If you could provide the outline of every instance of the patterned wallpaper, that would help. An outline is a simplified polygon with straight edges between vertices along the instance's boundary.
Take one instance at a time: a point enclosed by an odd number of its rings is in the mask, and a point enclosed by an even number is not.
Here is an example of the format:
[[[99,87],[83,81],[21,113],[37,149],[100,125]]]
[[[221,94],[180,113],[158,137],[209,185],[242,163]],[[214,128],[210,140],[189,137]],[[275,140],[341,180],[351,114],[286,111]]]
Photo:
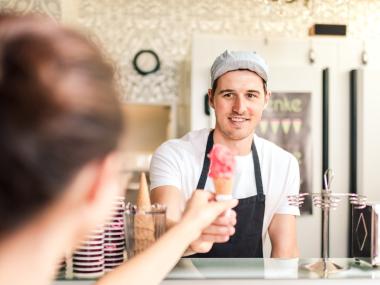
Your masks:
[[[16,10],[23,13],[26,13],[31,11],[42,14],[45,14],[57,20],[61,20],[62,13],[61,6],[61,0],[0,0],[0,10]]]
[[[46,14],[58,20],[71,18],[64,15],[65,11],[75,11],[75,22],[90,32],[93,39],[103,45],[116,63],[124,99],[130,101],[153,102],[174,102],[181,97],[182,87],[181,82],[184,76],[184,67],[190,58],[192,33],[225,34],[252,37],[279,37],[298,38],[307,37],[308,27],[313,23],[348,23],[348,36],[362,39],[373,37],[380,38],[380,17],[376,17],[380,9],[380,1],[374,0],[300,0],[289,3],[285,0],[119,0],[0,0],[0,9],[15,9],[23,12],[34,11]],[[153,49],[159,54],[161,61],[161,68],[157,73],[143,77],[135,72],[132,65],[133,55],[141,49]],[[73,9],[62,9],[64,5],[72,5]]]

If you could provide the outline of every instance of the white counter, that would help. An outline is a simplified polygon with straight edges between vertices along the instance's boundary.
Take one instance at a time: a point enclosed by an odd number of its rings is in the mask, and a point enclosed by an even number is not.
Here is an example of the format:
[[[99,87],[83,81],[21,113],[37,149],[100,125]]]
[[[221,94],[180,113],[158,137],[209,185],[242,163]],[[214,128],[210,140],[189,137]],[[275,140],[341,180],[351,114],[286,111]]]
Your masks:
[[[304,268],[305,264],[317,261],[317,259],[238,259],[234,258],[226,259],[182,259],[161,284],[180,285],[209,284],[272,284],[277,283],[285,285],[302,284],[356,284],[380,284],[380,269],[371,267],[365,264],[356,264],[353,259],[333,259],[331,260],[347,269],[341,271],[323,276],[309,271]],[[56,280],[53,285],[82,285],[93,284],[95,280]],[[129,284],[127,279],[124,284]],[[147,269],[147,274],[149,274],[149,269]]]

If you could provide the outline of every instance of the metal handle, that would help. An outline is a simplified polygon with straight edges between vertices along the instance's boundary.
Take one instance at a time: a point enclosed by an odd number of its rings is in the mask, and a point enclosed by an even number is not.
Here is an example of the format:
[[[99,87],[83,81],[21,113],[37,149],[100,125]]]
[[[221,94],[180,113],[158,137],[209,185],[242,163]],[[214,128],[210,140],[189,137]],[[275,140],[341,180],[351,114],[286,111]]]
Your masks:
[[[332,190],[330,190],[332,182],[334,178],[334,174],[332,170],[333,169],[327,169],[324,173],[324,188],[325,190],[330,192]]]

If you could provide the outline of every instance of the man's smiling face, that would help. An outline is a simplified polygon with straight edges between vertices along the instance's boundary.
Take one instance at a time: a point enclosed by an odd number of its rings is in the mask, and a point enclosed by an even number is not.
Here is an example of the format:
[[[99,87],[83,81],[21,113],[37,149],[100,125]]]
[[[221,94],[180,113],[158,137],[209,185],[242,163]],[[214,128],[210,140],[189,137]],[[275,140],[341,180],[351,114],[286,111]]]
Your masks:
[[[260,121],[265,105],[269,99],[270,93],[265,94],[263,80],[254,72],[246,70],[238,70],[228,72],[219,77],[213,94],[209,89],[210,103],[215,110],[216,120],[216,130],[220,131],[225,138],[233,140],[242,140],[252,135],[257,125]]]

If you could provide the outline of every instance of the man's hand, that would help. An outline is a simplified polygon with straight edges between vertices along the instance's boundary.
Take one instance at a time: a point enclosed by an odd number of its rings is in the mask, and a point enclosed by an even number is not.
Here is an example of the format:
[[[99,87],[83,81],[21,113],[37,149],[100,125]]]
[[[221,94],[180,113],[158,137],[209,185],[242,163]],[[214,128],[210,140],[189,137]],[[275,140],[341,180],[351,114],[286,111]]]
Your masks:
[[[188,251],[187,254],[200,253],[205,253],[209,251],[214,243],[223,243],[229,240],[230,236],[235,233],[236,216],[236,212],[232,210],[229,210],[227,215],[225,212],[221,213],[217,216],[214,216],[213,220],[208,219],[209,223],[203,228],[199,238],[192,242]],[[221,202],[215,202],[215,195],[206,191],[195,191],[192,198],[187,205],[187,210],[185,211],[184,218],[185,219],[189,212],[198,212],[197,215],[206,215],[215,214],[215,205],[225,205],[230,208],[236,206],[237,200]],[[207,196],[208,203],[204,204],[198,202],[201,200],[206,201],[206,196]],[[223,206],[219,206],[219,211],[221,208]],[[205,197],[198,197],[203,196]]]

